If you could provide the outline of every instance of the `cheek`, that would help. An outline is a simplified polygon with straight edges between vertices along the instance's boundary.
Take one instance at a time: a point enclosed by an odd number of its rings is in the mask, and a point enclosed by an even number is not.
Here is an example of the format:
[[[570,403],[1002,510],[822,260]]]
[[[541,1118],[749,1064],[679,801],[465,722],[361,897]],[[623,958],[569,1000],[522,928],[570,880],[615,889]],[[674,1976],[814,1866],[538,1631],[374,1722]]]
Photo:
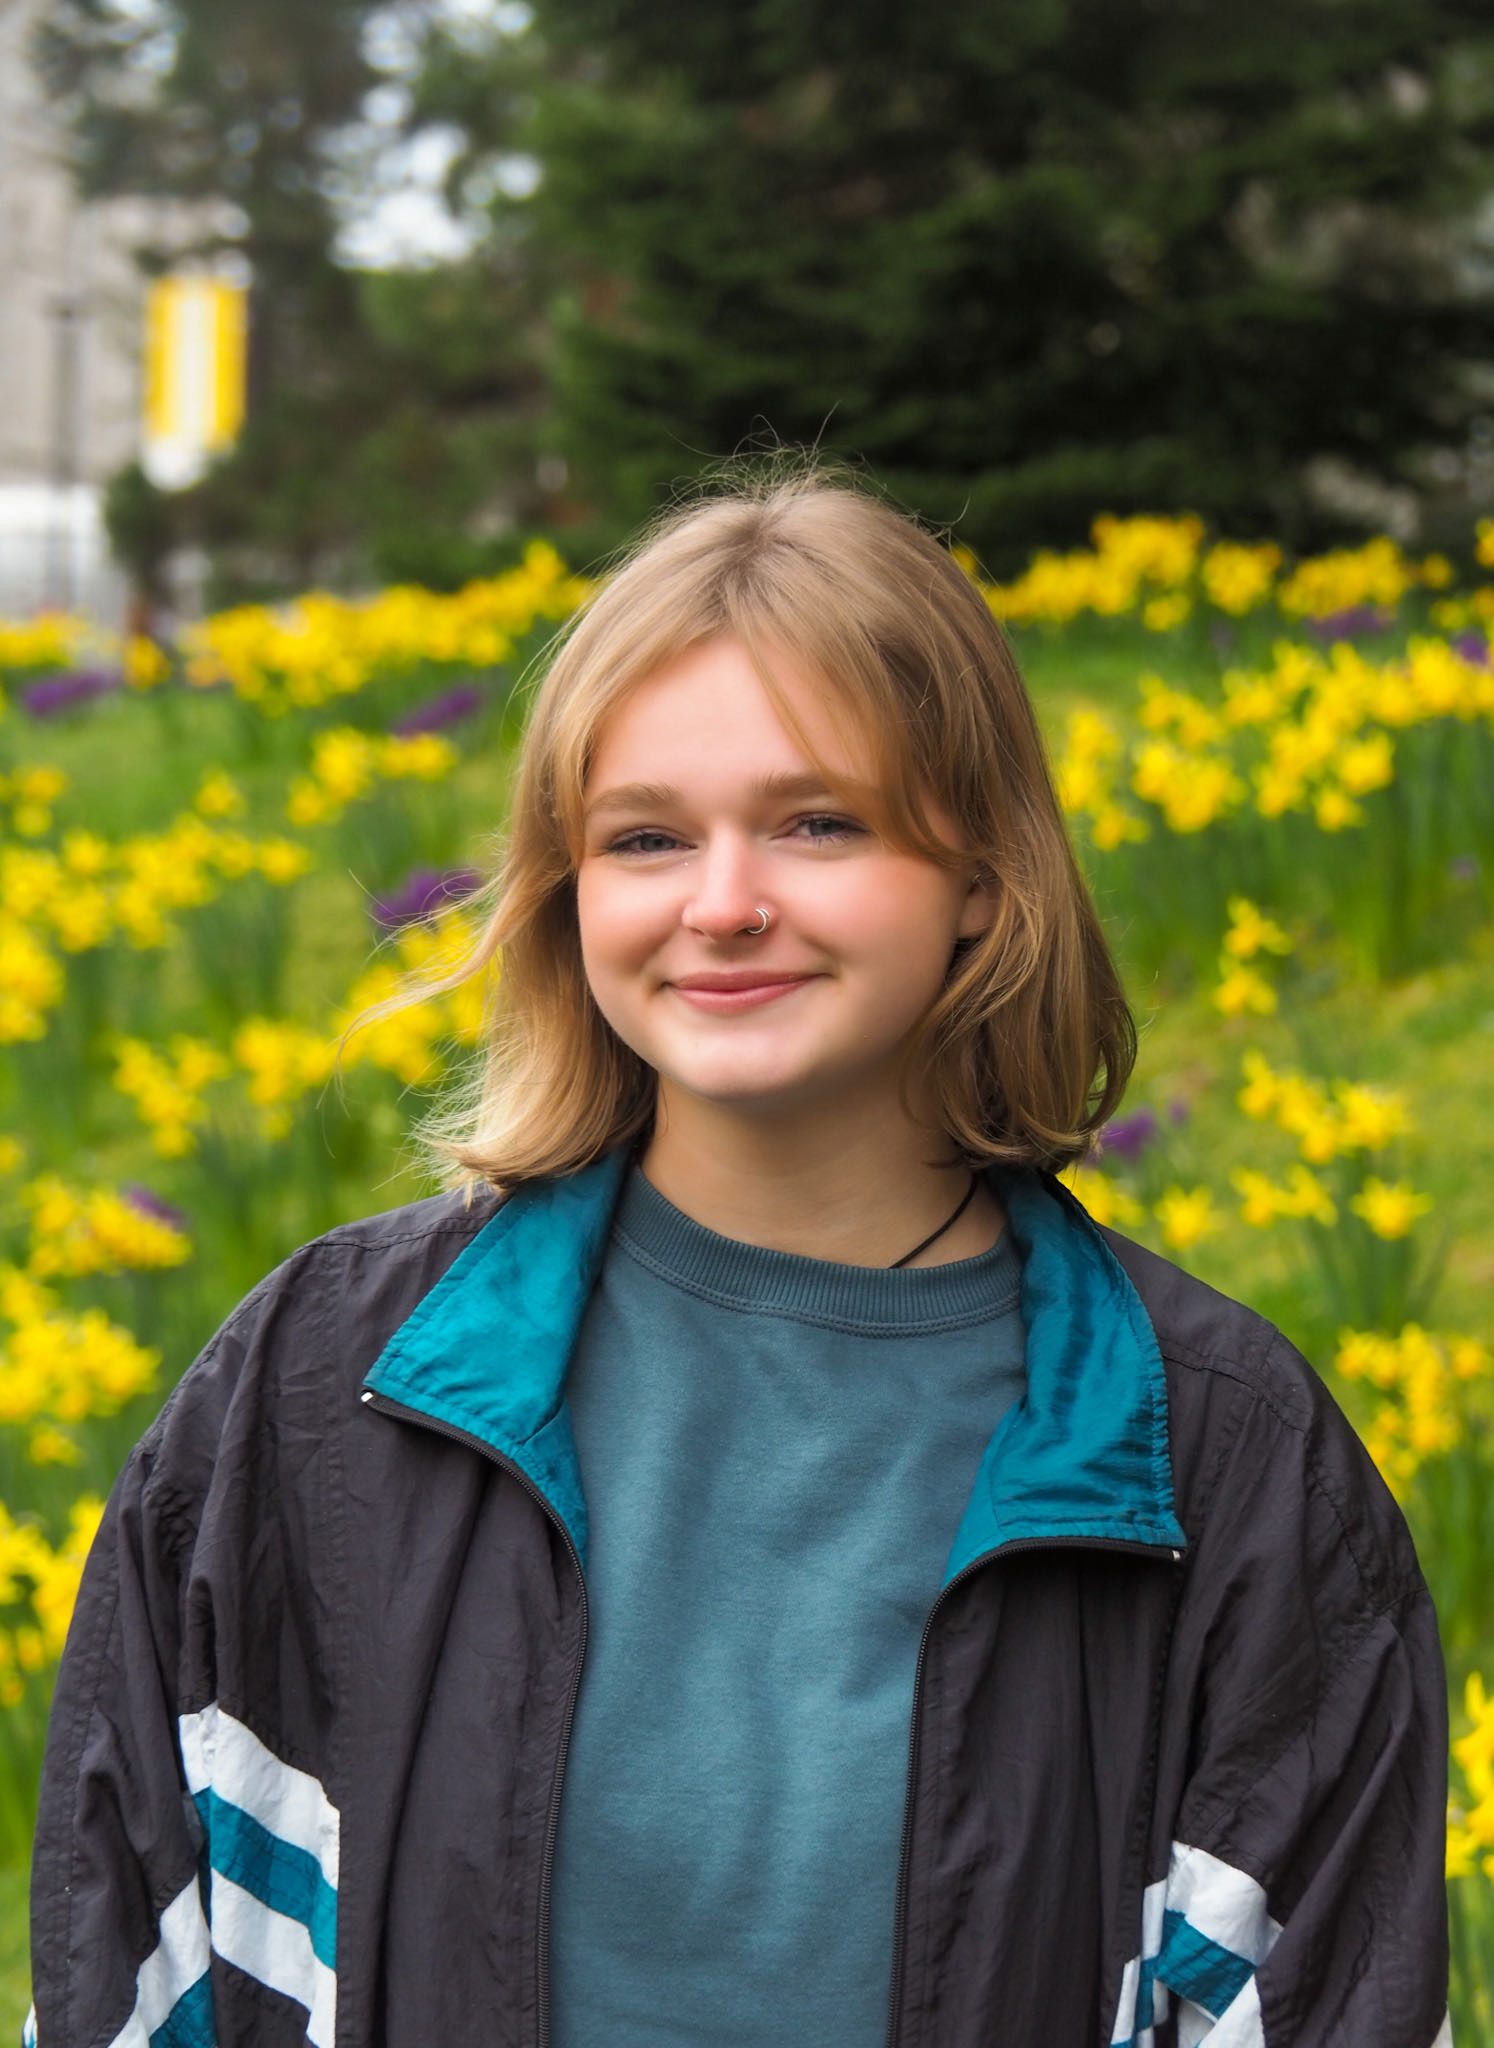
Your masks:
[[[659,919],[656,906],[604,868],[583,864],[577,875],[576,906],[583,961],[592,984],[639,965],[657,943]]]
[[[616,924],[609,905],[609,892],[605,879],[583,863],[578,872],[576,887],[576,913],[583,961],[588,978],[595,985],[599,971],[605,968],[609,937]]]
[[[848,946],[869,959],[912,968],[917,963],[928,963],[933,971],[942,971],[952,949],[958,921],[958,900],[944,875],[921,864],[913,867],[890,861],[858,876],[841,901],[839,923]]]

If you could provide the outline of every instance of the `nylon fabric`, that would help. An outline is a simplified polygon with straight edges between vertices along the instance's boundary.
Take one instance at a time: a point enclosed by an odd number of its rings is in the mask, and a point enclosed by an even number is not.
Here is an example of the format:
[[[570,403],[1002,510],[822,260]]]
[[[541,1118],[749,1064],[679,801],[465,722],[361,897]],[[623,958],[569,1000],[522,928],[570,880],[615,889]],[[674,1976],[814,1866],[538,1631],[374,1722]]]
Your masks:
[[[331,1970],[336,1966],[336,1893],[326,1883],[314,1858],[268,1832],[244,1812],[210,1791],[199,1795],[196,1804],[206,1832],[213,1874],[227,1878],[272,1910],[305,1926],[315,1957]]]
[[[1166,1377],[1166,1445],[1185,1546],[1133,1540],[1158,1514],[1152,1396],[1123,1383],[1122,1358],[1147,1366],[1124,1291],[1097,1283],[1079,1349],[1089,1387],[1063,1412],[1080,1424],[1117,1399],[1124,1459],[1100,1426],[1066,1485],[1094,1525],[1131,1530],[1127,1541],[1055,1537],[984,1552],[942,1595],[929,1622],[909,1776],[906,1865],[889,2048],[987,2048],[993,2040],[1082,2048],[1107,2040],[1129,1987],[1139,2048],[1287,2048],[1339,2039],[1360,2048],[1430,2048],[1446,2015],[1445,1693],[1433,1611],[1401,1515],[1313,1370],[1269,1324],[1147,1252],[1105,1233],[1152,1326]],[[529,1386],[445,1433],[395,1390],[390,1408],[358,1395],[390,1341],[406,1369],[427,1303],[496,1213],[481,1189],[357,1221],[306,1247],[248,1297],[184,1378],[116,1485],[86,1567],[57,1684],[34,1851],[33,1984],[43,2048],[114,2044],[162,1938],[155,1902],[197,1896],[200,1817],[183,1790],[178,1715],[216,1698],[326,1790],[339,1840],[337,2048],[520,2048],[541,2038],[549,1995],[544,1907],[549,1823],[585,1637],[583,1584],[530,1469],[566,1471],[558,1357],[544,1367],[530,1304],[511,1321],[504,1289],[450,1289],[458,1389],[505,1376],[512,1356]],[[308,1925],[213,1879],[215,2048],[333,2048]],[[1252,1873],[1282,1934],[1217,2021],[1153,1975],[1166,1929],[1142,1941],[1143,1898],[1170,1878],[1175,1841]],[[607,1202],[556,1202],[547,1260],[554,1334]],[[1065,1198],[1040,1185],[1059,1249],[1047,1272],[1059,1311],[1069,1255],[1093,1275],[1095,1233]],[[1037,1388],[1033,1446],[1044,1453],[1035,1501],[1014,1482],[985,1492],[992,1504],[1048,1515],[1060,1491],[1044,1434],[1060,1396]],[[531,1464],[517,1467],[470,1423],[505,1417]],[[204,1928],[200,1967],[128,2046],[144,2048],[207,1969]],[[214,1778],[215,1790],[262,1824],[285,1821]],[[421,1339],[436,1390],[444,1353]],[[1123,1468],[1138,1491],[1114,1498]]]
[[[223,1960],[307,2010],[306,2038],[316,2048],[334,2048],[336,2004],[336,1976],[315,1952],[310,1931],[302,1921],[278,1911],[215,1868],[212,1874],[210,1907],[214,1950]]]
[[[1188,1926],[1219,1951],[1243,1960],[1247,1970],[1263,1962],[1280,1936],[1281,1927],[1269,1914],[1265,1890],[1253,1877],[1198,1846],[1174,1842],[1166,1888],[1167,1911],[1174,1921]]]
[[[221,1803],[239,1810],[265,1832],[313,1859],[323,1883],[336,1896],[340,1859],[340,1816],[317,1779],[278,1758],[248,1727],[215,1704],[179,1718],[178,1729],[187,1786],[194,1799],[210,1790]]]
[[[1027,1390],[993,1435],[948,1562],[946,1582],[981,1555],[1011,1541],[1082,1537],[1184,1548],[1187,1540],[1174,1512],[1169,1459],[1165,1376],[1154,1333],[1129,1280],[1080,1207],[1030,1176],[994,1176],[1023,1264],[1021,1311],[1027,1335]]]
[[[1258,1985],[1253,1973],[1217,2020],[1197,2007],[1183,2009],[1179,2027],[1179,2048],[1243,2048],[1268,2048],[1261,2011]]]
[[[627,1155],[620,1150],[565,1179],[529,1185],[507,1200],[391,1339],[366,1378],[367,1387],[486,1440],[528,1474],[565,1524],[583,1561],[586,1553],[586,1509],[569,1417],[560,1402],[564,1374],[600,1264]],[[501,1368],[494,1346],[502,1341]]]
[[[1155,2028],[1167,2015],[1170,1992],[1179,1999],[1179,2041],[1203,2039],[1205,2031],[1228,2014],[1243,2043],[1250,2042],[1249,2024],[1259,2025],[1259,2001],[1253,1987],[1254,1972],[1272,1950],[1282,1930],[1268,1912],[1265,1891],[1255,1879],[1199,1847],[1176,1842],[1171,1846],[1168,1877],[1145,1888],[1141,1953],[1126,1965],[1111,2040],[1114,2048],[1151,2048]]]
[[[1205,1937],[1174,1911],[1166,1915],[1164,1946],[1159,1960],[1157,1974],[1163,1977],[1170,1988],[1194,2002],[1215,2018],[1223,2014],[1239,1995],[1254,1973],[1250,1962]]]
[[[139,1968],[135,2008],[109,2048],[203,2048],[212,2041],[212,2008],[210,1988],[204,1997],[210,1958],[210,1941],[198,1883],[195,1877],[161,1913],[158,1943]]]
[[[309,2039],[319,2048],[330,2048],[335,2025],[338,1880],[340,1861],[340,1816],[317,1779],[280,1760],[242,1723],[215,1704],[179,1719],[179,1733],[186,1779],[201,1819],[209,1868],[213,1947],[225,1960],[307,2008]]]
[[[1174,1515],[1168,1454],[1165,1380],[1154,1334],[1128,1279],[1080,1207],[1029,1175],[993,1176],[1024,1262],[1020,1311],[1027,1334],[1027,1392],[994,1432],[947,1561],[946,1582],[981,1555],[1015,1539],[1088,1538],[1183,1548],[1187,1540]],[[587,1511],[562,1382],[600,1262],[627,1159],[620,1151],[568,1179],[521,1190],[505,1203],[391,1340],[366,1378],[367,1387],[486,1440],[526,1471],[570,1532],[584,1563]],[[502,1371],[494,1371],[493,1330],[505,1331]]]
[[[216,2036],[211,1978],[206,1973],[179,1998],[165,2022],[149,2036],[150,2048],[214,2048]]]
[[[1165,1879],[1147,1886],[1142,1897],[1141,1951],[1125,1964],[1111,2036],[1112,2048],[1153,2048],[1155,2023],[1165,2016],[1166,1988],[1154,1986],[1156,1961],[1162,1942],[1167,1886]]]

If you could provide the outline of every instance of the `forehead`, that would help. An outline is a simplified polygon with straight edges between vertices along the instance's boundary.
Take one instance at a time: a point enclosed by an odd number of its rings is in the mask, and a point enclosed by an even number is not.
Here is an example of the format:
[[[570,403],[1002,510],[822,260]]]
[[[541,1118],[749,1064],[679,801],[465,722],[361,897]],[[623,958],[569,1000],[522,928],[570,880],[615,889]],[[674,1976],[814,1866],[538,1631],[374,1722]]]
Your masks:
[[[770,690],[744,646],[724,637],[691,648],[635,684],[603,720],[595,738],[585,787],[589,796],[617,777],[663,779],[672,763],[717,780],[806,771],[872,781],[872,751],[866,731],[858,732],[837,694],[786,655],[773,659]]]

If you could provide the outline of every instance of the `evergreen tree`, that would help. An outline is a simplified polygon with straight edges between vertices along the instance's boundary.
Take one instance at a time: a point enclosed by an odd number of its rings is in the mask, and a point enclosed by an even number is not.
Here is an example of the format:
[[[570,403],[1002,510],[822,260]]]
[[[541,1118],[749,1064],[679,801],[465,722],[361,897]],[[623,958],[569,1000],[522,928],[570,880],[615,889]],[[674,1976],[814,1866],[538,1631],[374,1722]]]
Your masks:
[[[1480,0],[1113,0],[741,0],[533,0],[532,15],[496,1],[487,38],[423,0],[392,10],[419,45],[406,127],[448,122],[464,137],[447,177],[454,203],[487,205],[488,231],[464,262],[387,275],[357,275],[333,256],[339,187],[361,174],[346,145],[371,84],[369,30],[392,13],[368,0],[156,0],[52,0],[44,48],[50,78],[72,113],[88,187],[237,204],[255,283],[252,407],[239,447],[200,485],[156,507],[133,477],[117,495],[122,534],[205,540],[220,571],[219,591],[408,575],[447,584],[503,558],[520,528],[548,523],[577,558],[619,537],[679,482],[739,448],[775,438],[861,459],[906,502],[961,531],[999,569],[1039,543],[1078,539],[1097,511],[1197,507],[1228,530],[1318,543],[1345,523],[1311,482],[1328,467],[1372,490],[1437,486],[1488,422],[1489,270],[1474,263],[1467,227],[1494,178],[1494,24]],[[221,207],[203,211],[205,241],[222,232]]]
[[[1470,367],[1489,354],[1488,298],[1461,255],[1460,228],[1494,180],[1494,23],[1480,0],[1264,0],[1233,10],[1210,0],[861,0],[763,0],[723,9],[684,0],[538,0],[536,22],[549,62],[528,138],[545,174],[529,208],[539,240],[577,252],[581,281],[557,303],[551,398],[583,494],[625,526],[670,483],[764,432],[861,456],[904,497],[999,560],[1083,533],[1096,510],[1196,506],[1230,529],[1323,539],[1336,522],[1305,483],[1314,461],[1387,483],[1415,482],[1429,457],[1449,466],[1479,405]]]

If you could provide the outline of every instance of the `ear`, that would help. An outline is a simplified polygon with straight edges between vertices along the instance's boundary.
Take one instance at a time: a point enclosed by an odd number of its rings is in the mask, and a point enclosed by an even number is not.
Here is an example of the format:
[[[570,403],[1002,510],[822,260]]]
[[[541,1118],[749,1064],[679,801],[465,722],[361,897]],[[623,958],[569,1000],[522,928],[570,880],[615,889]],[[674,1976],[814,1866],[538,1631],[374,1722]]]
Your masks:
[[[978,867],[970,878],[967,893],[961,908],[957,931],[958,937],[967,938],[978,936],[989,928],[996,914],[998,897],[998,887],[995,878]]]

